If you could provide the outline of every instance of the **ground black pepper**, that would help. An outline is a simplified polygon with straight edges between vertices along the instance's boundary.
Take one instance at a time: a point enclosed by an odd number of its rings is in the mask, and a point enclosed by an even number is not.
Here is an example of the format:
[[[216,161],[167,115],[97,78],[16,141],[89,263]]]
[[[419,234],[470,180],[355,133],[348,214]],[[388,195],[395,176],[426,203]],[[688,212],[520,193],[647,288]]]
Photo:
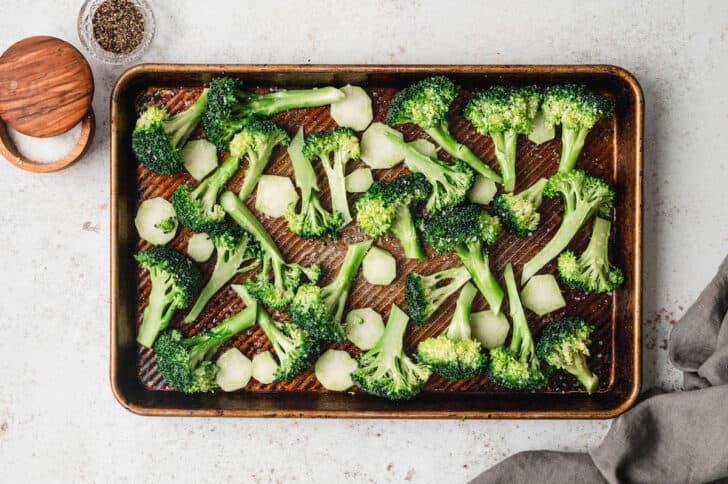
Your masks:
[[[134,50],[142,41],[145,27],[143,14],[130,0],[106,0],[97,7],[92,20],[94,38],[104,50],[117,54],[126,54]]]

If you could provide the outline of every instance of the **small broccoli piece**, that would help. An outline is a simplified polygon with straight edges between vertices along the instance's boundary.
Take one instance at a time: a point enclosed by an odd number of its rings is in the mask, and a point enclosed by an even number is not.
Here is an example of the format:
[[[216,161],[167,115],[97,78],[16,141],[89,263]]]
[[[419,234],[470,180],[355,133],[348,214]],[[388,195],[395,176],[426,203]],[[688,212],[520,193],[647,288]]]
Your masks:
[[[451,164],[446,163],[440,160],[432,159],[418,151],[415,147],[407,143],[401,138],[392,133],[384,133],[388,139],[399,146],[407,154],[405,161],[410,171],[423,174],[432,187],[432,192],[426,204],[427,212],[434,213],[446,207],[459,204],[464,201],[468,191],[474,183],[474,174],[462,161],[458,160]]]
[[[279,145],[288,145],[291,136],[279,125],[268,120],[259,120],[255,119],[243,124],[242,128],[234,137],[235,142],[241,145],[239,149],[245,153],[248,164],[240,191],[239,196],[243,201],[247,200],[255,188],[270,159],[273,149]]]
[[[264,307],[258,305],[258,312],[257,317],[258,323],[271,343],[278,361],[278,367],[275,373],[276,379],[287,380],[293,379],[310,366],[319,355],[320,351],[320,343],[305,331],[290,323],[282,323],[275,321]],[[246,305],[255,304],[255,300],[242,285],[232,285],[233,289],[237,292]]]
[[[470,317],[473,302],[478,290],[468,282],[463,288],[459,296],[453,317],[445,333],[425,339],[418,344],[417,351],[418,361],[430,367],[434,373],[452,380],[457,380],[475,377],[485,372],[487,368],[487,357],[483,354],[480,342],[471,336]]]
[[[192,189],[185,185],[180,185],[173,194],[171,201],[180,222],[190,230],[198,232],[206,232],[211,227],[221,222],[224,218],[225,212],[218,203],[218,196],[226,184],[238,170],[241,161],[248,150],[248,135],[239,132],[232,140],[230,144],[230,154],[223,164],[217,168],[215,172],[200,183],[196,188]]]
[[[220,200],[222,207],[239,225],[257,240],[261,253],[260,257],[263,263],[262,269],[256,274],[255,279],[250,279],[244,282],[246,288],[257,300],[271,307],[278,308],[286,306],[293,297],[297,288],[306,280],[316,284],[320,276],[321,270],[317,263],[308,267],[293,263],[287,263],[270,235],[245,204],[232,192],[227,191],[222,194]]]
[[[234,134],[238,132],[250,118],[267,118],[284,111],[292,109],[327,105],[344,99],[345,95],[338,89],[331,87],[301,90],[281,91],[264,94],[256,94],[243,89],[240,81],[235,78],[225,76],[213,79],[210,83],[207,106],[202,116],[202,125],[207,138],[220,149],[227,149],[229,143]]]
[[[342,225],[348,224],[352,219],[348,205],[346,188],[345,184],[346,166],[349,160],[357,160],[360,156],[359,140],[353,130],[349,128],[340,127],[332,130],[313,133],[305,140],[303,151],[305,158],[310,161],[317,159],[321,162],[327,176],[330,190],[333,211],[341,214],[342,220]]]
[[[536,350],[538,357],[545,363],[556,369],[564,370],[576,377],[590,395],[598,388],[598,378],[589,368],[585,360],[590,353],[588,347],[591,343],[590,336],[595,327],[588,324],[581,318],[566,318],[547,327],[544,331],[537,345]]]
[[[490,359],[488,370],[490,379],[501,386],[512,389],[536,389],[544,387],[547,383],[547,378],[536,355],[534,342],[520,299],[516,285],[512,266],[509,262],[504,273],[509,301],[511,319],[513,324],[510,346],[500,346],[490,350]]]
[[[401,241],[406,258],[423,259],[426,255],[419,240],[410,209],[410,205],[418,201],[425,200],[430,196],[432,189],[425,176],[419,173],[402,176],[394,180],[375,182],[366,193],[358,198],[354,204],[357,214],[357,225],[362,228],[369,237],[378,238],[390,231]]]
[[[562,151],[558,172],[563,173],[568,172],[575,168],[579,156],[583,148],[586,136],[598,121],[611,117],[614,110],[614,102],[609,98],[593,91],[582,85],[557,85],[546,88],[541,109],[544,115],[545,124],[550,127],[556,125],[562,125]]]
[[[411,316],[417,325],[423,325],[447,299],[471,279],[471,275],[465,266],[460,266],[455,268],[447,269],[431,275],[425,276],[415,273],[408,273],[405,284],[405,299]]]
[[[556,233],[543,249],[524,265],[522,276],[522,284],[528,280],[565,249],[581,227],[596,214],[606,217],[613,206],[614,198],[614,190],[604,179],[587,174],[581,170],[575,169],[565,173],[557,173],[551,176],[544,189],[544,195],[549,198],[561,197],[564,201],[564,213],[561,224]]]
[[[501,177],[481,160],[466,146],[458,142],[451,134],[448,127],[447,114],[458,92],[458,86],[451,80],[444,76],[433,76],[420,81],[400,91],[391,102],[386,119],[387,125],[394,126],[409,123],[415,124],[425,131],[429,136],[454,158],[462,160],[476,172],[487,178],[499,183],[502,182]]]
[[[312,163],[302,155],[303,135],[301,130],[289,147],[289,154],[294,168],[295,180],[301,191],[301,207],[300,212],[296,212],[296,204],[291,204],[285,216],[289,229],[294,233],[304,238],[335,237],[343,222],[343,217],[338,211],[330,212],[323,207],[318,196],[319,189]]]
[[[503,193],[496,198],[494,204],[494,210],[497,215],[508,232],[519,237],[526,237],[537,229],[540,221],[540,213],[537,211],[541,204],[543,199],[543,192],[548,181],[546,178],[541,178],[529,188],[517,194],[511,193]]]
[[[369,240],[349,245],[338,274],[331,283],[323,287],[310,284],[301,285],[288,308],[293,323],[305,330],[314,337],[321,341],[344,341],[346,337],[346,331],[342,324],[343,313],[348,298],[351,285],[358,272],[363,260],[373,241]]]
[[[246,272],[256,267],[260,263],[257,259],[259,251],[255,240],[246,232],[239,227],[224,223],[209,228],[208,233],[217,252],[216,262],[211,277],[200,293],[194,305],[184,320],[185,324],[194,321],[199,315],[212,297],[237,274]],[[251,263],[243,266],[244,262],[253,260]]]
[[[490,135],[494,143],[496,157],[499,163],[505,191],[510,193],[515,189],[516,169],[517,140],[519,134],[528,134],[532,129],[532,122],[538,111],[542,96],[540,91],[536,86],[520,87],[495,86],[472,97],[465,107],[463,113],[481,135],[486,136]]]
[[[160,230],[165,234],[169,234],[170,232],[174,231],[177,225],[177,220],[176,216],[171,216],[169,217],[154,225],[154,226]]]
[[[490,215],[480,206],[473,204],[467,203],[462,205],[446,208],[435,214],[428,220],[424,222],[423,234],[432,247],[440,253],[445,253],[453,251],[457,254],[470,273],[476,286],[487,301],[491,309],[495,314],[499,313],[504,294],[489,266],[487,246],[493,244],[502,231],[499,219]]]
[[[253,326],[256,322],[257,304],[253,303],[238,313],[212,328],[190,337],[184,338],[182,332],[176,328],[161,333],[154,346],[159,370],[169,384],[179,391],[187,393],[209,392],[218,387],[215,380],[219,367],[211,360],[223,344],[235,335]]]
[[[165,246],[156,246],[133,255],[141,267],[149,271],[151,280],[151,290],[149,296],[149,301],[143,312],[143,321],[137,336],[137,342],[145,347],[151,348],[159,332],[166,328],[177,310],[186,308],[191,304],[201,285],[202,276],[196,265],[186,257],[175,250]]]
[[[179,153],[198,124],[207,103],[207,88],[196,101],[185,111],[170,116],[166,109],[152,106],[147,108],[138,118],[132,136],[132,148],[137,159],[149,169],[160,175],[170,176],[184,169],[184,162]]]
[[[405,353],[403,347],[403,339],[409,318],[400,308],[393,304],[384,332],[375,346],[367,352],[362,354],[359,359],[359,368],[352,372],[351,376],[354,383],[367,393],[392,400],[405,400],[416,396],[429,379],[431,372],[427,366],[412,361]]]
[[[623,272],[609,261],[609,241],[611,222],[596,216],[590,240],[584,252],[579,256],[570,251],[565,251],[558,256],[557,263],[557,269],[562,280],[568,285],[592,293],[601,293],[610,292],[622,286],[624,279]]]

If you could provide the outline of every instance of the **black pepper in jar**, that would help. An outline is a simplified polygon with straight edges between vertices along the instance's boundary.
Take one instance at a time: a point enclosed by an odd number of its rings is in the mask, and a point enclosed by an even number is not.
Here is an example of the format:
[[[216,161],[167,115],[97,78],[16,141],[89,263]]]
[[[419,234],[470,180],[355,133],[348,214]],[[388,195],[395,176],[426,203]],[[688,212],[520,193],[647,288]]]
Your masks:
[[[129,0],[106,0],[97,7],[92,20],[94,37],[98,43],[104,50],[117,54],[127,54],[133,51],[143,40],[145,26],[142,12]]]

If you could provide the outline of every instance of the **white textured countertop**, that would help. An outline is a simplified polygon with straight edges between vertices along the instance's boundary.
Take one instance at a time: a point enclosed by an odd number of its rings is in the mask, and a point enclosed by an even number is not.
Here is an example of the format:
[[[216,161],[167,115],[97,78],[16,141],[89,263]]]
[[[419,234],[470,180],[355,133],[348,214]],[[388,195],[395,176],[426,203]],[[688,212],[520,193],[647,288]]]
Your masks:
[[[584,450],[600,441],[610,421],[398,421],[141,418],[126,411],[113,399],[108,383],[109,257],[109,165],[108,110],[111,85],[124,68],[101,65],[89,58],[96,82],[97,134],[89,154],[78,164],[59,174],[31,175],[0,161],[3,192],[0,212],[0,466],[3,482],[204,482],[208,481],[251,482],[462,482],[515,451],[536,448]],[[464,2],[460,8],[443,1],[222,2],[151,0],[157,23],[157,34],[143,62],[228,63],[611,63],[630,69],[642,84],[646,99],[644,249],[644,386],[675,387],[680,375],[668,367],[665,347],[670,328],[707,282],[728,248],[728,161],[728,89],[728,4],[700,2],[578,1],[526,2]],[[0,51],[24,36],[52,34],[79,45],[75,27],[79,1],[0,1]],[[27,141],[18,136],[20,147],[35,157],[52,159],[73,144],[76,131],[59,139]]]

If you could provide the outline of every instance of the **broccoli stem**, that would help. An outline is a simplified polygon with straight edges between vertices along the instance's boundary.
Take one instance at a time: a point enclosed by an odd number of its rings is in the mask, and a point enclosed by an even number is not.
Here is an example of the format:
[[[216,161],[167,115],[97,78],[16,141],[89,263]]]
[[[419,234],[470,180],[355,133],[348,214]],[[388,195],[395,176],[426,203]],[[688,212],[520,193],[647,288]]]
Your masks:
[[[226,341],[231,337],[255,325],[258,313],[258,303],[254,300],[245,302],[246,306],[243,310],[237,313],[211,329],[204,333],[221,339],[220,345]]]
[[[517,195],[524,199],[531,202],[536,210],[541,206],[543,199],[543,192],[548,181],[546,178],[541,178],[527,189],[522,191]]]
[[[187,141],[189,137],[196,127],[207,104],[207,94],[209,89],[206,88],[195,102],[186,110],[171,117],[164,124],[165,131],[170,137],[172,146],[180,150]]]
[[[471,336],[470,315],[474,299],[478,291],[472,284],[468,283],[462,289],[458,297],[456,304],[455,312],[449,325],[446,334],[447,338],[454,341],[462,341],[469,340]]]
[[[593,224],[592,233],[587,247],[584,251],[581,256],[584,260],[601,261],[608,264],[608,248],[611,226],[611,222],[601,217],[596,217]]]
[[[466,146],[460,143],[451,135],[447,124],[447,120],[442,120],[440,125],[424,130],[428,135],[447,152],[456,159],[460,159],[470,166],[474,171],[487,178],[497,183],[502,183],[503,181],[500,175],[488,166],[481,160]]]
[[[322,88],[306,89],[286,91],[281,91],[265,94],[253,94],[246,92],[242,96],[247,97],[249,106],[245,111],[253,111],[258,115],[264,117],[269,117],[281,112],[292,109],[323,106],[342,100],[344,96],[342,92],[336,88],[332,87],[324,87]]]
[[[267,143],[265,148],[266,149],[258,153],[250,153],[248,160],[248,168],[245,173],[244,180],[238,195],[241,200],[245,201],[249,198],[256,186],[262,174],[265,169],[272,154],[274,147],[273,143]]]
[[[395,215],[389,229],[401,243],[405,256],[410,259],[425,259],[427,256],[420,242],[409,207],[403,204],[398,204],[396,210]]]
[[[530,260],[523,267],[521,282],[523,284],[561,253],[565,249],[581,227],[586,221],[591,214],[591,207],[577,208],[572,211],[567,210],[560,226],[553,238]]]
[[[333,164],[326,158],[321,159],[325,171],[328,179],[330,191],[333,212],[340,212],[342,216],[342,227],[347,224],[352,220],[348,204],[345,180],[345,167],[348,159],[344,159],[345,155],[336,151],[333,156]]]
[[[480,243],[455,247],[455,251],[470,274],[477,287],[488,303],[493,313],[499,314],[504,295],[503,291],[489,267],[488,257]]]
[[[284,261],[283,257],[279,249],[268,232],[245,204],[232,192],[226,191],[220,196],[220,202],[223,208],[230,216],[234,220],[244,229],[256,238],[264,252],[273,260]]]
[[[574,357],[572,365],[564,365],[564,370],[575,376],[580,383],[584,386],[588,394],[592,393],[597,389],[599,381],[598,377],[589,369],[583,356]]]
[[[387,321],[384,332],[376,346],[367,353],[373,353],[379,350],[379,361],[387,363],[379,367],[378,373],[383,374],[392,369],[396,374],[400,373],[400,369],[392,367],[396,364],[396,358],[402,350],[403,341],[403,337],[409,320],[409,316],[397,306],[393,304],[391,310],[390,315]]]
[[[335,279],[323,289],[328,306],[336,311],[332,315],[334,321],[341,321],[351,285],[362,263],[365,256],[372,244],[371,240],[365,241],[349,245],[340,269]]]
[[[214,206],[217,202],[217,198],[219,193],[223,187],[238,170],[240,163],[240,157],[234,156],[229,156],[223,163],[214,173],[204,180],[192,191],[192,198],[202,198],[208,206]]]
[[[175,312],[175,307],[169,300],[167,294],[173,288],[173,283],[172,279],[168,277],[164,280],[160,280],[160,276],[151,271],[152,284],[148,304],[143,313],[143,321],[139,329],[136,342],[150,349],[161,331],[167,328]]]
[[[563,173],[569,172],[574,169],[585,142],[586,137],[590,130],[589,128],[566,128],[562,126],[562,151],[559,165],[558,172]]]
[[[516,285],[512,266],[509,262],[504,272],[504,276],[506,283],[511,319],[513,323],[513,327],[510,348],[511,352],[515,355],[519,355],[520,361],[525,362],[529,360],[532,356],[534,351],[534,343]]]
[[[495,154],[499,164],[503,181],[504,191],[511,192],[515,189],[516,173],[515,168],[517,149],[517,142],[518,134],[512,130],[508,130],[503,132],[494,132],[490,134],[494,142]]]

